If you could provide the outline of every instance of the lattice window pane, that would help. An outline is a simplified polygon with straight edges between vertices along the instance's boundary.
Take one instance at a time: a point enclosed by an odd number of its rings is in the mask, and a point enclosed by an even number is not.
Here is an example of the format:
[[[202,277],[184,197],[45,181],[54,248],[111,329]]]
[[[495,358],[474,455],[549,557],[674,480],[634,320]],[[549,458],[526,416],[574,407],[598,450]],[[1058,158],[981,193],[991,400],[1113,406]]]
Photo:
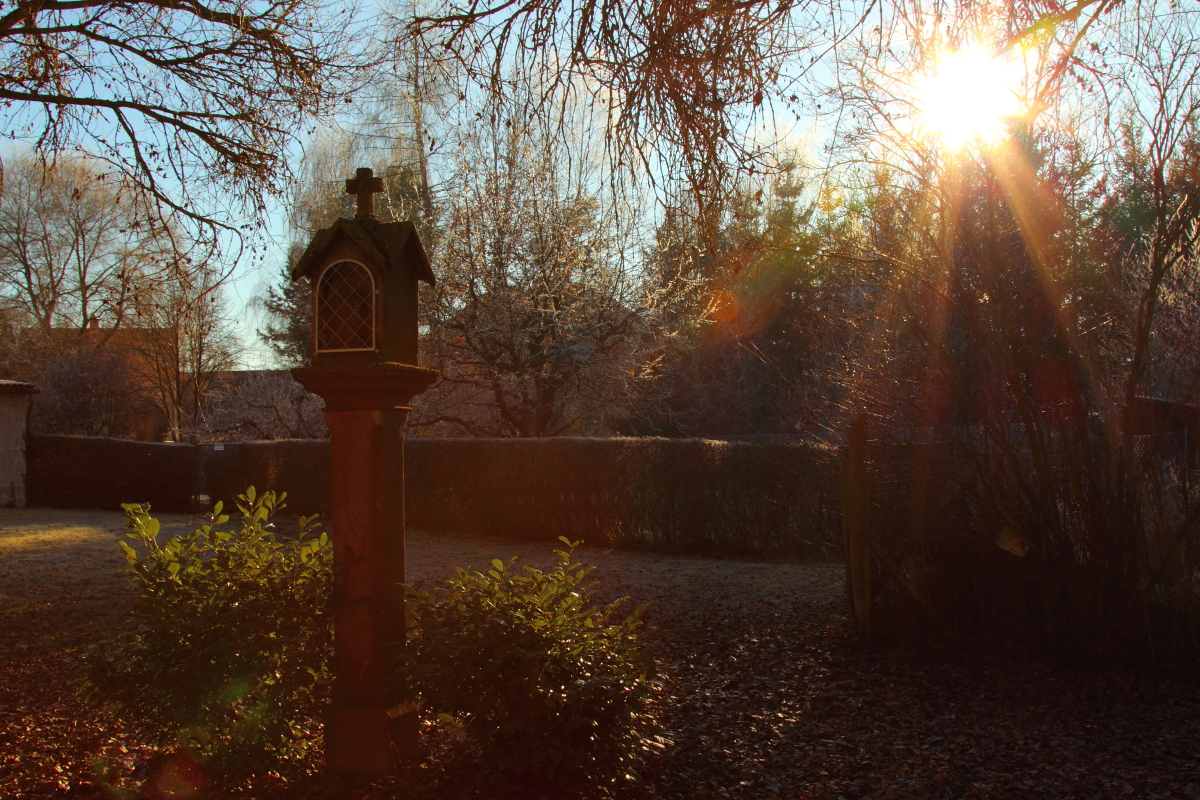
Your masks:
[[[366,266],[350,261],[342,261],[331,266],[322,275],[318,289],[317,306],[317,351],[357,350],[374,349],[374,288],[372,278]]]

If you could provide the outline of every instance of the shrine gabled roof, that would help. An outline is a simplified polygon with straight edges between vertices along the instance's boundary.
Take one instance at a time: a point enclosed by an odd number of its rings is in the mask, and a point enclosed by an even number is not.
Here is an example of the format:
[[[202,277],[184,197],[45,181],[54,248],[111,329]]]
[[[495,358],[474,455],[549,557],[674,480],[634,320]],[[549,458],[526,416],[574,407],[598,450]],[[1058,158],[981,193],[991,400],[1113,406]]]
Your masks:
[[[330,227],[320,229],[292,270],[292,279],[314,273],[325,249],[335,241],[339,235],[343,235],[362,248],[386,269],[399,268],[406,263],[405,251],[412,246],[414,258],[406,259],[419,279],[433,285],[436,281],[429,262],[412,221],[380,223],[372,219],[357,219],[338,218]]]

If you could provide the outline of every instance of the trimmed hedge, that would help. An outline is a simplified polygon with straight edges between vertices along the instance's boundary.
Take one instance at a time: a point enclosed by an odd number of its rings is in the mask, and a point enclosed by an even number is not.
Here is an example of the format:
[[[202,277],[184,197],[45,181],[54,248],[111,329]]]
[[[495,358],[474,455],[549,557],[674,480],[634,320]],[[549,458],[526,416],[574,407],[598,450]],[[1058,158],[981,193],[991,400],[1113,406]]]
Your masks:
[[[443,530],[554,542],[559,535],[591,544],[675,552],[787,558],[830,557],[840,548],[839,506],[836,450],[816,446],[774,443],[639,438],[613,439],[556,438],[552,439],[410,439],[406,442],[407,522],[414,529]],[[330,512],[330,458],[328,441],[299,440],[202,446],[151,444],[79,437],[31,436],[29,474],[31,505],[114,508],[123,502],[149,502],[162,511],[192,510],[194,497],[228,501],[247,486],[288,493],[288,514]]]
[[[261,491],[287,492],[285,513],[293,515],[318,513],[327,518],[331,508],[330,444],[328,440],[282,440],[225,444],[220,452],[211,445],[198,446],[203,452],[203,485],[211,503],[221,499],[229,508],[234,499],[252,485]]]
[[[838,552],[839,508],[836,450],[805,445],[642,438],[608,439],[558,438],[550,439],[410,439],[406,456],[408,522],[415,528],[452,530],[513,538],[553,541],[560,535],[592,544],[676,552],[794,558],[826,557]]]
[[[329,442],[325,440],[296,440],[223,444],[221,451],[210,445],[140,442],[107,438],[34,434],[29,437],[27,452],[28,505],[45,507],[118,509],[123,502],[150,503],[156,512],[184,512],[206,510],[218,499],[231,508],[233,499],[251,484],[262,491],[288,491],[287,511],[292,514],[329,513],[331,488]]]
[[[158,511],[189,511],[193,505],[193,498],[198,492],[198,448],[185,444],[151,443],[107,438],[34,434],[29,436],[27,447],[27,501],[29,505],[62,508],[98,508],[118,510],[121,503],[151,503]]]

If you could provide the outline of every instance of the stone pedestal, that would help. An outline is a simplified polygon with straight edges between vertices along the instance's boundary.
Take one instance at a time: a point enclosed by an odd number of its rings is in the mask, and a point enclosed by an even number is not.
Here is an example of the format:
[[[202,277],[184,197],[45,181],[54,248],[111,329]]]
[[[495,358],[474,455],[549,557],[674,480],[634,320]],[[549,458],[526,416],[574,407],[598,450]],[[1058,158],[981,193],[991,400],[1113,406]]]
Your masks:
[[[393,772],[395,759],[416,757],[416,714],[389,715],[387,692],[389,666],[397,648],[403,646],[405,561],[404,536],[404,428],[411,398],[425,390],[439,375],[435,370],[387,362],[365,365],[292,369],[293,376],[309,391],[323,397],[332,440],[332,517],[335,576],[338,588],[334,603],[335,678],[332,701],[325,718],[326,764],[330,771],[376,774]]]

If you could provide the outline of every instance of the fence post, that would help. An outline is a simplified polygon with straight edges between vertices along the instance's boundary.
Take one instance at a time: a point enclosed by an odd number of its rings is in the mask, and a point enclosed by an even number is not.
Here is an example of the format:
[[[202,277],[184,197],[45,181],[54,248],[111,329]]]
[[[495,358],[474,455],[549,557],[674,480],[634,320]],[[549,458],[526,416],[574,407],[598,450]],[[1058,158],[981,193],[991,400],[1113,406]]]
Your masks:
[[[846,608],[852,625],[857,626],[855,615],[854,575],[851,538],[852,518],[850,497],[851,493],[849,448],[844,446],[839,448],[841,526],[843,539],[843,558],[845,570]]]
[[[852,623],[856,631],[869,641],[871,637],[871,552],[869,538],[869,529],[871,498],[870,493],[870,475],[868,461],[868,420],[866,414],[859,414],[852,422],[849,429],[847,455],[843,470],[842,513],[848,606]]]

